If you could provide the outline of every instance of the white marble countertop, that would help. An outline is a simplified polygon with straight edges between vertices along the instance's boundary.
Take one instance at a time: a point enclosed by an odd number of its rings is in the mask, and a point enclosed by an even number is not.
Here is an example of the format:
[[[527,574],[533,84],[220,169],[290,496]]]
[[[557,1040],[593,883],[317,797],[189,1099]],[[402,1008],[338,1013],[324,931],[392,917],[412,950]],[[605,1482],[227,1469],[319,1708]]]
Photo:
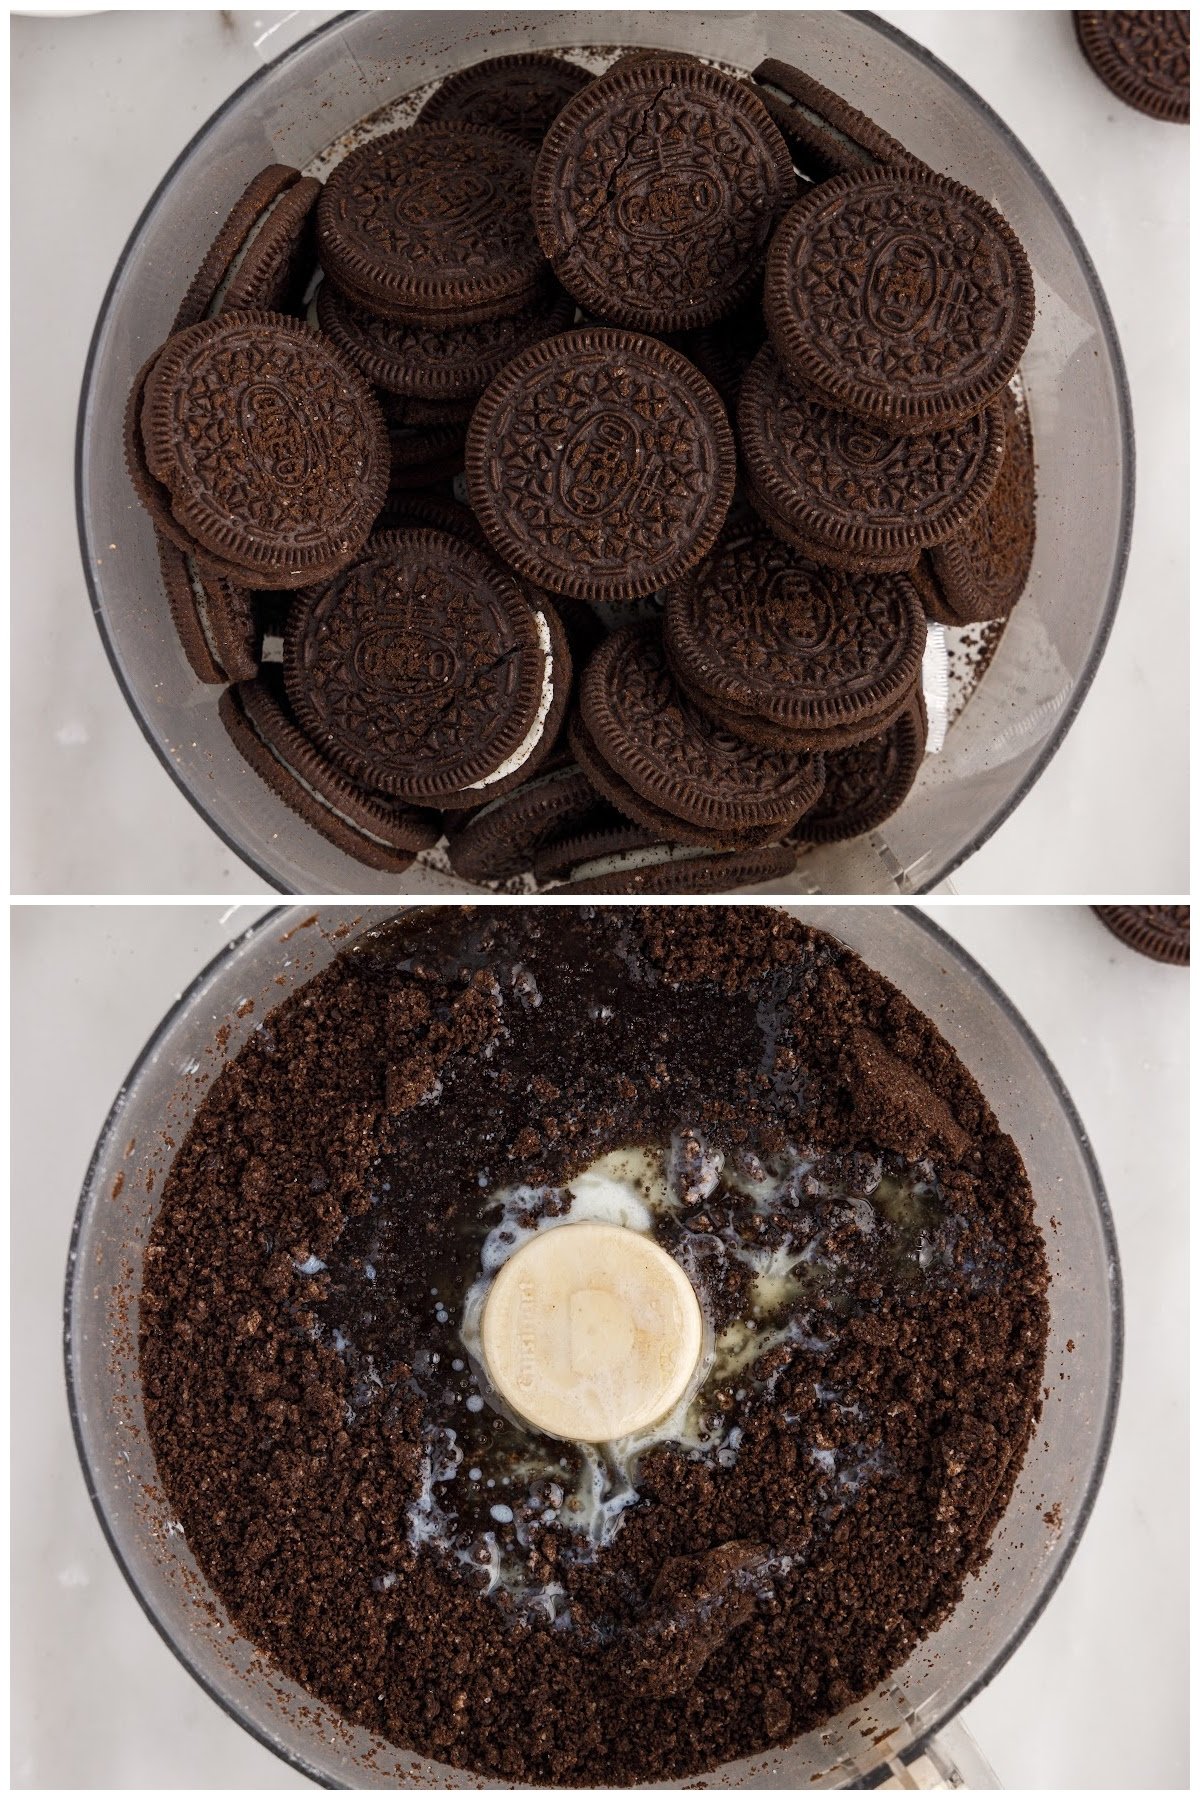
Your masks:
[[[1127,1325],[1124,1390],[1109,1469],[1081,1546],[1058,1591],[1018,1652],[963,1717],[1003,1785],[1015,1787],[1152,1788],[1186,1786],[1188,1735],[1187,1473],[1188,975],[1141,959],[1116,942],[1086,909],[939,905],[926,908],[987,968],[1023,1013],[1057,1065],[1090,1134],[1114,1209],[1124,1267]],[[107,1549],[87,1499],[71,1440],[61,1374],[60,1301],[70,1223],[93,1143],[120,1083],[165,1008],[215,951],[262,908],[45,907],[14,910],[14,1079],[13,1342],[18,1348],[12,1420],[13,1781],[17,1787],[268,1788],[306,1785],[221,1713],[174,1659],[140,1611]]]
[[[109,671],[88,611],[75,534],[72,482],[73,436],[80,375],[101,295],[130,228],[162,172],[220,101],[272,51],[327,15],[221,11],[16,18],[13,29],[13,408],[14,416],[13,699],[13,888],[24,893],[263,893],[263,885],[195,815],[144,742]],[[977,893],[1180,893],[1187,889],[1187,131],[1146,119],[1113,99],[1087,68],[1075,44],[1068,13],[942,11],[885,14],[944,59],[997,109],[1030,149],[1072,212],[1108,293],[1128,364],[1138,436],[1138,505],[1124,601],[1096,685],[1052,766],[1015,814],[954,878],[957,891]]]

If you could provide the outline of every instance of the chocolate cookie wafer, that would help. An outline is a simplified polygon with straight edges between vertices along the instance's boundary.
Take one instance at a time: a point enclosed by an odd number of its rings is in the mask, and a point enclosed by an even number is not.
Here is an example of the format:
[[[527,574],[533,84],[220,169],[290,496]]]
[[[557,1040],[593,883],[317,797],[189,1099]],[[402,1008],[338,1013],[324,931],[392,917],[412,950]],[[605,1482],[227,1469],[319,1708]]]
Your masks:
[[[370,867],[394,874],[406,871],[419,851],[432,847],[442,833],[437,814],[389,805],[361,790],[330,765],[296,729],[262,681],[253,681],[226,690],[219,703],[219,715],[235,746],[265,784],[296,814],[348,855]]]
[[[256,309],[299,314],[317,266],[314,221],[315,208],[323,187],[316,178],[303,178],[282,195],[232,266],[228,278],[214,299],[212,310],[216,314]]]
[[[1162,121],[1188,123],[1190,118],[1190,14],[1188,10],[1156,12],[1075,12],[1075,24],[1078,41],[1088,62],[1110,91],[1131,107]]]
[[[706,553],[716,538],[733,496],[735,452],[732,432],[716,392],[684,356],[653,339],[617,329],[582,328],[536,344],[513,360],[487,389],[471,422],[467,445],[467,483],[471,502],[492,545],[523,577],[553,592],[590,601],[627,600],[650,594],[679,577]]]
[[[1036,488],[1032,433],[1027,406],[1019,405],[1009,389],[1000,400],[1005,416],[1005,453],[996,484],[984,505],[959,534],[928,552],[916,573],[929,616],[953,626],[1006,618],[1023,594],[1032,566],[1036,533]]]
[[[211,686],[252,679],[258,671],[258,631],[249,594],[224,578],[204,574],[187,555],[159,533],[155,534],[169,611],[188,662],[197,679]]]
[[[1005,408],[1000,398],[966,421],[913,435],[898,435],[890,428],[833,410],[791,386],[773,349],[768,344],[758,353],[742,384],[737,419],[749,495],[774,530],[818,561],[844,568],[883,571],[911,568],[922,550],[956,536],[975,518],[998,480],[1005,448]]]
[[[373,139],[351,152],[330,174],[317,209],[317,239],[324,273],[348,299],[385,316],[420,324],[447,322],[457,326],[503,317],[533,303],[548,274],[529,210],[534,152],[517,138],[489,127],[461,122],[423,124]]]
[[[926,630],[920,598],[905,574],[852,575],[816,565],[755,524],[730,533],[699,571],[668,593],[662,639],[676,679],[699,707],[755,742],[815,749],[837,748],[878,734],[904,709],[919,680]]]
[[[539,885],[570,878],[575,866],[598,857],[620,856],[649,848],[663,849],[655,834],[619,815],[615,809],[602,802],[597,810],[601,817],[589,816],[567,835],[558,835],[539,849],[533,863],[533,873]]]
[[[1190,966],[1190,906],[1096,906],[1093,910],[1110,931],[1131,949],[1154,960],[1181,966]]]
[[[152,474],[147,463],[141,423],[146,382],[160,354],[157,350],[137,372],[127,398],[123,422],[124,460],[135,494],[148,514],[158,536],[195,561],[207,572],[239,583],[242,573],[231,565],[202,551],[176,519],[171,509],[171,494]]]
[[[976,414],[1008,384],[1029,339],[1034,321],[1035,291],[1028,259],[1012,228],[982,196],[930,170],[865,170],[817,184],[794,205],[772,240],[763,294],[768,333],[791,382],[830,407],[910,432],[934,430]]]
[[[508,362],[529,345],[566,330],[574,319],[575,304],[557,285],[548,285],[533,302],[507,317],[476,324],[414,324],[382,317],[345,300],[330,283],[322,283],[316,300],[319,326],[368,379],[391,394],[437,403],[466,402],[468,415],[480,393]]]
[[[485,801],[491,787],[530,762],[541,745],[556,697],[551,633],[505,570],[465,541],[437,531],[415,530],[377,536],[362,559],[331,582],[297,597],[288,622],[284,661],[287,694],[301,728],[318,749],[361,786],[410,802]]]
[[[614,633],[591,660],[580,682],[580,719],[600,759],[637,794],[668,817],[745,843],[751,831],[781,834],[817,799],[824,778],[818,757],[803,752],[760,749],[716,725],[680,690],[669,669],[660,634],[654,627],[630,627]]]
[[[776,841],[784,835],[784,829],[773,820],[749,829],[734,828],[726,824],[702,826],[682,819],[645,797],[603,759],[591,738],[578,706],[567,721],[567,746],[595,790],[623,820],[642,829],[650,841],[721,850],[758,846]]]
[[[171,328],[173,333],[196,323],[208,316],[244,247],[255,231],[269,216],[280,197],[301,181],[300,171],[287,165],[273,164],[256,173],[223,222],[184,294]]]
[[[914,784],[924,757],[927,727],[923,701],[918,691],[899,718],[885,732],[848,748],[829,752],[825,756],[825,787],[819,799],[798,824],[794,836],[797,843],[816,844],[847,840],[876,829],[899,809]]]
[[[790,153],[749,85],[704,64],[669,59],[632,61],[592,82],[557,116],[538,154],[532,203],[540,242],[564,287],[599,318],[656,333],[679,331],[708,323],[733,311],[758,278],[772,230],[796,191]]]
[[[284,589],[321,579],[349,561],[367,538],[388,489],[389,456],[383,420],[372,391],[329,343],[294,318],[250,311],[202,322],[170,338],[146,378],[141,423],[147,469],[169,495],[172,519],[197,547],[237,572],[243,585]]]
[[[776,59],[765,59],[753,72],[752,79],[774,103],[769,109],[801,172],[816,182],[867,167],[926,167],[878,124],[805,71]]]
[[[532,870],[543,847],[575,832],[607,809],[579,765],[568,762],[527,780],[517,791],[483,806],[448,828],[447,854],[453,871],[464,879],[475,882],[506,881]]]
[[[528,52],[488,58],[446,77],[421,109],[417,122],[464,121],[495,127],[538,147],[560,110],[593,79],[589,72],[576,64],[544,52]]]

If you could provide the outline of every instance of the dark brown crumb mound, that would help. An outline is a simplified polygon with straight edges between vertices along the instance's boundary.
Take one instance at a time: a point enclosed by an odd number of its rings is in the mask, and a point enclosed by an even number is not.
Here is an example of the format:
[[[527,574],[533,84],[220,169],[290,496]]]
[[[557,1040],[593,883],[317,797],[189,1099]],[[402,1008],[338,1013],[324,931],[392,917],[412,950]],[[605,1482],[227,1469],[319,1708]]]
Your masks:
[[[147,1416],[162,1482],[198,1562],[239,1628],[284,1670],[351,1718],[398,1744],[505,1783],[617,1785],[680,1779],[795,1738],[876,1687],[954,1607],[1008,1501],[1037,1412],[1047,1327],[1046,1264],[1025,1169],[975,1082],[930,1021],[837,941],[766,909],[425,909],[363,938],[263,1023],[212,1088],[172,1168],[144,1266],[141,1347]],[[502,1191],[560,1187],[606,1150],[670,1143],[680,1207],[655,1230],[686,1267],[690,1248],[718,1332],[747,1315],[747,1266],[710,1254],[724,1241],[820,1246],[826,1275],[789,1304],[789,1334],[704,1399],[725,1448],[715,1457],[675,1441],[645,1453],[619,1530],[592,1556],[561,1522],[555,1480],[545,1481],[520,1554],[529,1588],[559,1596],[555,1623],[414,1529],[462,1361],[449,1279],[478,1256],[478,1219]],[[478,1407],[453,1417],[482,1465],[520,1429]],[[797,1144],[806,1152],[768,1207],[751,1205],[730,1171],[755,1178]],[[479,1540],[464,1469],[437,1490],[467,1548]],[[518,1520],[490,1532],[497,1553],[516,1556]]]

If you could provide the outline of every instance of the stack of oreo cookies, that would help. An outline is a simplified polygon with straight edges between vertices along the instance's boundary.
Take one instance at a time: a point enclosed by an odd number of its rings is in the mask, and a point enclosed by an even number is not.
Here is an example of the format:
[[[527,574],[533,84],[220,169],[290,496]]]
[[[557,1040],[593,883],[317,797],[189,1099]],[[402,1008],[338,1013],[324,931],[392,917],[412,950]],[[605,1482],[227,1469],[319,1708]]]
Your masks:
[[[239,751],[290,806],[355,858],[395,873],[445,836],[450,867],[470,881],[559,883],[599,891],[706,891],[788,874],[802,846],[874,830],[903,800],[919,771],[926,734],[921,678],[926,616],[952,626],[1005,617],[1025,586],[1033,550],[1033,454],[1025,411],[1010,386],[1033,323],[1033,277],[1011,228],[981,197],[927,168],[880,128],[801,70],[765,63],[747,81],[678,53],[634,52],[600,76],[543,53],[486,59],[442,81],[412,126],[361,141],[322,183],[273,167],[250,183],[188,289],[172,335],[138,375],[125,424],[130,475],[158,530],[168,605],[196,677],[226,686],[221,714]]]

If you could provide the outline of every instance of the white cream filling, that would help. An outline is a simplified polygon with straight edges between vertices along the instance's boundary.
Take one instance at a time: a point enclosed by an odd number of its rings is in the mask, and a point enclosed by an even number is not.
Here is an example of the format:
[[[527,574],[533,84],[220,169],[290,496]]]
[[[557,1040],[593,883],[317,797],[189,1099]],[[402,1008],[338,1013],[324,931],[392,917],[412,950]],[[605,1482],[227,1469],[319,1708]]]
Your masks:
[[[358,834],[392,854],[405,854],[393,844],[375,834],[357,820],[342,812],[328,797],[317,790],[294,768],[277,747],[265,738],[249,715],[243,714],[245,720],[264,747],[274,759],[322,808]]]
[[[223,666],[215,648],[212,629],[208,611],[207,597],[194,564],[190,557],[185,557],[185,569],[196,603],[197,620],[210,655],[216,667],[224,673]]]
[[[570,880],[594,879],[618,872],[625,872],[651,866],[694,860],[719,853],[707,848],[674,846],[651,846],[645,848],[595,859],[578,865],[571,871]]]
[[[541,698],[535,719],[525,738],[515,751],[495,770],[482,780],[469,784],[466,791],[476,791],[488,787],[512,774],[527,762],[543,736],[546,720],[554,698],[553,657],[549,627],[540,611],[535,616],[544,659],[544,665]]]

